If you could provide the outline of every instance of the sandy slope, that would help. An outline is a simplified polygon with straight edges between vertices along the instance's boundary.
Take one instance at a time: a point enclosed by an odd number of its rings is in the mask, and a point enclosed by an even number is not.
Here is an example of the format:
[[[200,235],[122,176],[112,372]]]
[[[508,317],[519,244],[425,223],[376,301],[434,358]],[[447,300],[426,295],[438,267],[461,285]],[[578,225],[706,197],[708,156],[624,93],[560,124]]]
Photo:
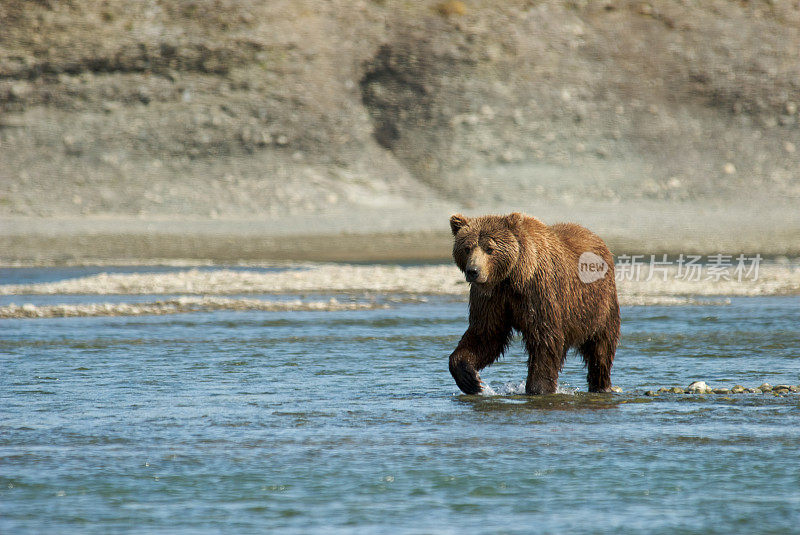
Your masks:
[[[550,221],[571,220],[585,223],[608,240],[615,252],[754,251],[770,254],[799,254],[800,150],[800,9],[795,1],[733,2],[723,0],[638,2],[465,1],[459,9],[439,9],[439,2],[367,1],[229,1],[155,2],[77,0],[68,3],[9,0],[0,5],[0,261],[60,262],[132,258],[376,260],[447,257],[446,218],[452,212],[478,213],[522,210]]]

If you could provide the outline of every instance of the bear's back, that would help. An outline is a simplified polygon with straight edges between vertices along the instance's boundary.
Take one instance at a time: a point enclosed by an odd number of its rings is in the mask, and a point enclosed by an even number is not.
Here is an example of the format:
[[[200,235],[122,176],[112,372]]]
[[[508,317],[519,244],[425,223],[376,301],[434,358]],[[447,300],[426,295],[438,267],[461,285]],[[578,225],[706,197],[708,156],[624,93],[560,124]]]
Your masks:
[[[608,263],[614,263],[610,252],[604,241],[598,236],[588,229],[580,225],[573,223],[558,223],[548,227],[559,239],[574,258],[578,258],[582,254],[586,252],[591,252],[600,256]]]

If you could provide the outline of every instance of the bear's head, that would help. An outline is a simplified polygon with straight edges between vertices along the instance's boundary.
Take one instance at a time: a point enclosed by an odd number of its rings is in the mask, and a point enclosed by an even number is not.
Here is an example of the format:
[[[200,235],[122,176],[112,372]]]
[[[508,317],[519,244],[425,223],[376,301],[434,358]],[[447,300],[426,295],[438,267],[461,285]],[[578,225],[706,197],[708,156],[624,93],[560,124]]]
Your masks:
[[[517,264],[520,254],[520,244],[517,237],[518,229],[524,218],[523,214],[513,213],[506,216],[486,216],[471,218],[458,214],[450,217],[450,225],[454,238],[453,257],[456,264],[465,275],[467,281],[476,284],[494,285],[508,278]]]

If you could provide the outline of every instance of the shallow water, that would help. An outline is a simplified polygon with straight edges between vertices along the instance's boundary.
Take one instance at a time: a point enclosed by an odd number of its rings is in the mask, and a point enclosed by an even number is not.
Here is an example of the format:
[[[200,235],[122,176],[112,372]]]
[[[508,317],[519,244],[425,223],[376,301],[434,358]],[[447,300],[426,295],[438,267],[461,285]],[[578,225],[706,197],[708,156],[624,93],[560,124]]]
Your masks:
[[[0,321],[0,533],[264,533],[417,533],[712,532],[795,533],[800,522],[800,399],[797,394],[681,395],[642,396],[645,390],[703,380],[714,386],[800,383],[800,300],[796,297],[733,298],[728,306],[623,307],[623,339],[611,378],[624,394],[588,395],[580,359],[571,355],[561,378],[561,394],[532,398],[518,395],[460,396],[447,370],[447,357],[466,326],[466,303],[458,299],[431,295],[423,303],[393,303],[389,309],[336,311],[217,311],[163,316],[14,319]],[[495,392],[515,392],[526,373],[522,345],[516,341],[508,355],[482,375]],[[66,296],[35,296],[38,303],[63,303]]]

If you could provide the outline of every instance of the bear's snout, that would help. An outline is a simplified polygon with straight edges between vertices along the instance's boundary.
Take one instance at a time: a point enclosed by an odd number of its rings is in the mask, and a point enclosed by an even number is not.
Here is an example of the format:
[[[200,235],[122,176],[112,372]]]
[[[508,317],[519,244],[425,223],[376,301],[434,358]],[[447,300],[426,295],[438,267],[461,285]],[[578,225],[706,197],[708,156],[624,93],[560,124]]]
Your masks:
[[[486,270],[474,265],[468,265],[464,271],[465,275],[466,281],[472,283],[477,283],[482,284],[488,282],[488,275]]]
[[[464,270],[465,277],[467,282],[480,284],[488,282],[488,256],[481,247],[474,247],[467,260]]]

